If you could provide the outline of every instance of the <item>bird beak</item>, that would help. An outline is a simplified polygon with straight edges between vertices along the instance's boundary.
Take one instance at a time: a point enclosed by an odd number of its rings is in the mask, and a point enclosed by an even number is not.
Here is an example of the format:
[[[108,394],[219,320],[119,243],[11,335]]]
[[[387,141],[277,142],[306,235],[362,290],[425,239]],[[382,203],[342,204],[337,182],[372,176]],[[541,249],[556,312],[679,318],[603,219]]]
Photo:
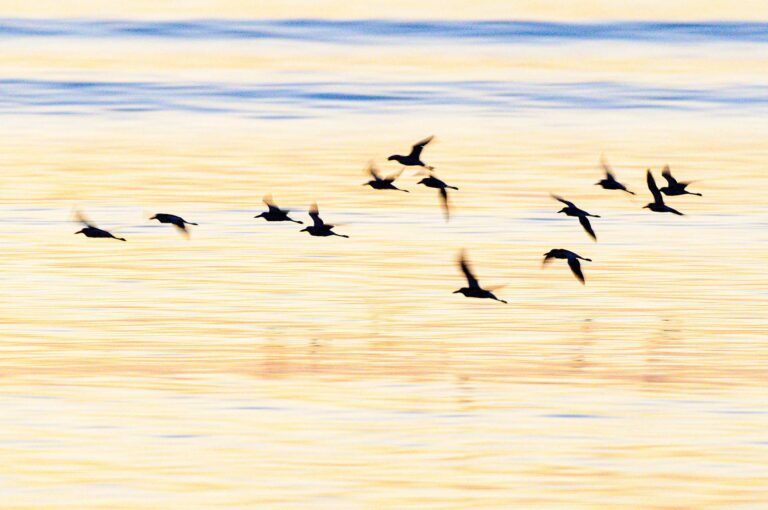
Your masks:
[[[451,293],[454,293],[452,294],[461,293],[459,292],[461,291],[457,290]]]
[[[82,230],[78,231],[73,234],[77,235],[75,234],[81,234],[82,232]]]

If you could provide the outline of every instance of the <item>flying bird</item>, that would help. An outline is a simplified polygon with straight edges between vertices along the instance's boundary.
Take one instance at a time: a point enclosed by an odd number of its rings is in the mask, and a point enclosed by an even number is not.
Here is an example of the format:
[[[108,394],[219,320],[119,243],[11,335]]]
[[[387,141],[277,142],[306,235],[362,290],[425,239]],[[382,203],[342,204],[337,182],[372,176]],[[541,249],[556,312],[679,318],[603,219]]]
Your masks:
[[[332,236],[337,236],[347,238],[350,236],[338,234],[332,231],[334,225],[324,223],[320,217],[318,207],[316,203],[313,203],[310,208],[309,214],[313,221],[313,225],[304,228],[300,231],[307,231],[310,235],[323,237]]]
[[[669,185],[660,189],[661,192],[668,196],[691,195],[701,196],[703,194],[687,191],[687,186],[692,182],[678,182],[672,175],[669,167],[667,164],[662,171],[662,175]]]
[[[183,233],[188,236],[188,232],[185,225],[198,225],[197,223],[189,222],[185,220],[179,216],[171,214],[163,213],[158,213],[151,217],[150,220],[156,220],[162,223],[168,223],[173,225]]]
[[[605,189],[610,190],[621,190],[633,195],[635,195],[635,193],[627,189],[625,185],[617,181],[610,166],[608,164],[606,160],[603,157],[601,160],[601,165],[604,170],[606,174],[606,177],[595,184],[600,186]]]
[[[108,231],[99,228],[86,219],[84,215],[77,210],[76,215],[77,221],[84,225],[84,228],[74,233],[75,234],[81,234],[91,238],[110,238],[126,242],[126,238],[116,237]]]
[[[657,186],[654,178],[649,168],[647,171],[647,185],[655,201],[644,206],[643,208],[647,208],[655,212],[661,212],[659,213],[668,212],[682,216],[682,213],[670,207],[665,204],[662,195]]]
[[[601,216],[591,214],[578,208],[575,204],[556,195],[552,194],[551,197],[567,206],[563,208],[557,213],[564,213],[568,216],[577,217],[584,230],[596,241],[597,239],[596,235],[587,217],[594,217],[598,218]]]
[[[566,259],[571,270],[578,280],[583,284],[585,284],[585,279],[581,269],[579,259],[591,262],[591,259],[583,257],[569,250],[563,249],[552,249],[544,255],[543,265],[551,261],[551,259]]]
[[[420,180],[417,184],[421,184],[427,187],[438,189],[440,198],[446,221],[448,221],[450,217],[450,207],[447,189],[459,190],[457,187],[448,185],[445,182],[431,174],[427,177]]]
[[[301,221],[292,219],[287,214],[291,211],[287,209],[282,209],[275,205],[272,199],[271,195],[267,195],[263,198],[263,202],[268,206],[268,210],[254,217],[255,218],[263,218],[269,222],[276,222],[287,221],[302,224],[304,223]]]
[[[374,189],[381,190],[396,190],[406,192],[410,192],[407,190],[398,188],[392,184],[401,174],[402,170],[385,178],[381,177],[373,164],[369,164],[367,171],[373,179],[362,185],[369,186]]]
[[[433,138],[433,135],[423,140],[412,146],[411,152],[407,156],[399,155],[393,155],[388,158],[388,160],[394,160],[406,166],[420,166],[432,171],[433,167],[425,164],[420,158],[422,152],[425,146],[430,143]]]
[[[478,281],[472,273],[465,255],[464,251],[462,250],[459,257],[458,262],[462,271],[466,278],[468,283],[468,287],[463,287],[453,292],[454,294],[458,293],[462,294],[466,297],[479,298],[486,298],[496,300],[506,304],[507,301],[499,299],[490,291],[494,289],[489,290],[481,288]]]

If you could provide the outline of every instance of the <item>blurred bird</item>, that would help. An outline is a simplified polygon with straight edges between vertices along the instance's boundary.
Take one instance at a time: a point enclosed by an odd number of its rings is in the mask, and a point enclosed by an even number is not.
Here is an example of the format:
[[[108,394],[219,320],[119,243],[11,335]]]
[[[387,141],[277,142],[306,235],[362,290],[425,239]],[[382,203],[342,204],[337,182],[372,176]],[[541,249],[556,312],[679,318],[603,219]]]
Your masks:
[[[585,284],[585,279],[582,272],[579,259],[591,262],[591,259],[583,257],[569,250],[563,249],[552,249],[544,255],[543,266],[549,262],[554,258],[559,259],[566,259],[571,270],[578,280],[583,284]]]
[[[188,235],[188,232],[185,225],[193,225],[197,226],[197,223],[188,222],[179,216],[171,214],[162,213],[158,213],[151,217],[150,220],[156,220],[162,223],[168,223],[173,225],[183,233],[183,234]]]
[[[302,224],[304,223],[301,221],[292,219],[287,214],[291,211],[287,209],[282,209],[275,205],[272,199],[271,195],[266,195],[263,199],[263,201],[269,210],[253,217],[255,218],[263,218],[269,222],[276,222],[287,221]]]
[[[702,194],[687,191],[687,186],[692,182],[678,182],[672,175],[669,167],[667,164],[662,171],[662,175],[669,185],[660,189],[661,192],[668,196],[676,196],[689,194],[690,195],[702,196]]]
[[[453,292],[454,294],[458,293],[462,294],[466,297],[479,298],[486,298],[496,300],[506,304],[508,302],[498,298],[489,290],[481,288],[478,281],[472,273],[465,255],[465,253],[462,249],[458,261],[460,267],[466,278],[468,283],[468,287],[463,287]],[[491,287],[492,290],[499,287]]]
[[[649,168],[647,171],[647,184],[650,191],[654,198],[654,202],[650,203],[642,208],[648,208],[655,212],[668,212],[682,216],[684,214],[670,207],[665,204],[662,195],[657,186],[654,178]]]
[[[433,139],[433,135],[423,140],[412,146],[412,150],[407,156],[397,155],[393,155],[388,158],[388,160],[394,160],[406,166],[420,166],[431,170],[434,168],[421,161],[420,156],[424,148]]]
[[[88,220],[85,217],[80,211],[76,211],[76,220],[86,227],[74,233],[75,234],[81,234],[91,238],[111,238],[126,242],[125,238],[117,237],[105,230],[98,228]]]
[[[564,213],[568,216],[577,217],[584,230],[596,241],[597,238],[587,217],[594,217],[598,218],[601,216],[591,214],[575,206],[575,204],[556,195],[552,194],[552,198],[568,206],[562,209],[557,213]]]
[[[621,190],[633,195],[635,195],[635,193],[627,189],[624,184],[621,183],[616,180],[612,170],[605,159],[601,157],[601,165],[605,172],[606,173],[606,177],[595,184],[600,186],[605,189],[610,190]]]
[[[417,184],[421,184],[427,187],[438,189],[440,198],[446,221],[448,221],[450,217],[450,208],[447,190],[448,189],[458,190],[460,188],[448,185],[443,181],[431,174],[429,176],[420,180]]]
[[[318,207],[314,202],[310,208],[309,214],[313,221],[313,225],[300,230],[303,231],[307,231],[310,235],[315,236],[327,237],[328,236],[337,236],[347,238],[350,236],[338,234],[332,231],[334,225],[324,223],[320,217]]]
[[[372,187],[373,189],[382,190],[396,190],[406,192],[410,192],[407,190],[398,188],[393,185],[393,182],[402,174],[402,170],[385,178],[382,178],[373,164],[369,164],[367,171],[373,179],[362,185]]]

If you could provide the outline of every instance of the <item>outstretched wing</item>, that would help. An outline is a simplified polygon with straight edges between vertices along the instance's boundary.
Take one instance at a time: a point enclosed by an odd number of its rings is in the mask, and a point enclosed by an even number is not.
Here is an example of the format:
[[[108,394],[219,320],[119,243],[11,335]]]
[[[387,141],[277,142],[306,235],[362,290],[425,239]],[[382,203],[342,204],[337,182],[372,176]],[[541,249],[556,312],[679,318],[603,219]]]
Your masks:
[[[659,204],[663,204],[663,199],[659,190],[657,186],[654,178],[649,168],[647,171],[647,184],[650,191],[653,196],[655,203]]]
[[[587,233],[596,241],[597,240],[596,235],[587,217],[582,215],[580,216],[579,217],[579,221],[582,226]]]
[[[425,146],[430,143],[434,136],[429,136],[429,137],[417,143],[412,146],[412,150],[409,156],[411,158],[419,158],[422,151]]]
[[[268,208],[270,212],[279,212],[281,211],[279,207],[274,204],[272,197],[270,194],[264,196],[263,201],[265,205],[267,205]]]
[[[551,194],[551,197],[556,200],[570,207],[572,207],[576,208],[575,204],[569,201],[568,201],[561,197],[553,194]]]
[[[80,210],[75,210],[74,212],[75,220],[87,227],[96,228],[98,228],[95,224],[90,221]]]
[[[317,203],[313,203],[310,207],[309,214],[313,221],[315,227],[321,227],[325,224],[319,215],[319,211]]]
[[[398,171],[392,174],[389,174],[384,180],[386,181],[393,182],[400,177],[400,176],[404,170],[404,168],[403,168]]]
[[[469,288],[480,289],[479,284],[477,280],[472,273],[465,256],[465,254],[463,250],[460,255],[459,263],[462,271],[467,279]]]
[[[672,175],[670,169],[671,168],[667,165],[662,169],[662,174],[663,178],[667,181],[668,185],[668,186],[673,187],[677,184],[678,184],[676,180]]]
[[[607,178],[610,180],[615,180],[615,177],[611,168],[604,157],[601,157],[601,165],[606,174]]]
[[[573,273],[577,278],[583,285],[585,283],[585,279],[582,272],[581,267],[579,260],[574,257],[568,257],[568,264]]]
[[[448,194],[446,189],[447,188],[443,187],[439,189],[439,194],[441,198],[441,205],[443,209],[446,221],[450,220],[450,208]]]
[[[374,180],[378,181],[382,180],[379,174],[377,169],[373,163],[369,163],[368,167],[367,168],[367,172]]]

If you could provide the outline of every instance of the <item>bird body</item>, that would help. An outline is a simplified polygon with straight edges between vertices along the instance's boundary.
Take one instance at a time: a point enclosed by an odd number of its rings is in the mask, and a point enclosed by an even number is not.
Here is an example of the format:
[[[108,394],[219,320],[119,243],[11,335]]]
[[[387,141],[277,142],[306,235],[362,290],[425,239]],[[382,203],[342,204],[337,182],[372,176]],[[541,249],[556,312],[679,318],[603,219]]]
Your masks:
[[[422,152],[425,146],[430,143],[433,137],[431,136],[423,140],[412,146],[411,152],[407,155],[393,155],[388,158],[388,160],[394,160],[405,166],[420,166],[432,170],[433,167],[426,165],[420,158]]]
[[[595,184],[600,186],[605,189],[610,190],[621,190],[633,195],[635,195],[635,193],[627,189],[625,185],[616,180],[611,168],[604,159],[600,162],[606,174],[606,177]]]
[[[596,241],[597,239],[596,235],[587,217],[594,217],[598,218],[601,216],[591,214],[579,208],[573,203],[562,198],[556,195],[550,195],[556,200],[566,205],[567,206],[563,208],[557,213],[563,213],[569,216],[578,218],[580,223],[586,232]]]
[[[367,171],[373,179],[364,184],[378,190],[396,190],[405,192],[409,192],[408,190],[397,188],[393,183],[400,175],[402,171],[385,178],[380,176],[375,166],[369,165]]]
[[[702,194],[691,192],[686,189],[690,182],[678,182],[672,175],[669,166],[665,166],[662,171],[662,175],[667,182],[667,186],[660,188],[660,192],[668,196],[691,195],[702,196]]]
[[[591,261],[591,259],[583,257],[569,250],[563,249],[552,249],[544,255],[543,263],[545,264],[551,261],[551,259],[563,259],[567,260],[569,267],[578,280],[583,284],[585,283],[585,279],[581,269],[581,266],[579,260]]]
[[[198,225],[197,223],[189,222],[185,220],[179,216],[171,214],[163,213],[158,213],[151,217],[150,220],[156,220],[162,223],[172,224],[173,225],[185,233],[187,232],[186,225]]]
[[[309,214],[313,221],[313,225],[304,228],[300,231],[305,231],[314,236],[324,237],[333,236],[347,238],[350,236],[338,234],[332,231],[335,225],[324,223],[319,214],[319,210],[317,205],[315,202],[310,208]]]
[[[125,242],[126,238],[117,237],[108,231],[97,227],[88,220],[85,217],[81,212],[77,211],[75,213],[77,221],[85,227],[73,234],[82,234],[90,238],[111,238]]]
[[[498,298],[489,290],[481,288],[478,281],[472,273],[465,255],[463,251],[462,251],[459,258],[459,265],[468,282],[468,287],[463,287],[453,292],[454,294],[458,293],[462,294],[466,297],[496,300],[506,304],[507,301]]]
[[[263,218],[269,222],[276,222],[287,221],[302,224],[304,223],[301,221],[292,219],[287,214],[291,211],[287,209],[282,209],[275,205],[270,195],[268,195],[263,198],[263,202],[268,206],[268,210],[254,217],[255,218]]]
[[[655,212],[661,212],[659,213],[667,212],[682,216],[683,214],[675,209],[666,205],[664,202],[662,195],[656,184],[655,180],[649,168],[647,171],[647,185],[654,199],[654,201],[644,206],[643,208],[647,208]]]
[[[438,189],[442,207],[443,208],[446,220],[448,220],[450,216],[450,207],[447,189],[459,190],[457,187],[448,185],[445,182],[433,175],[429,175],[429,176],[420,180],[417,184],[421,184],[427,187]]]

